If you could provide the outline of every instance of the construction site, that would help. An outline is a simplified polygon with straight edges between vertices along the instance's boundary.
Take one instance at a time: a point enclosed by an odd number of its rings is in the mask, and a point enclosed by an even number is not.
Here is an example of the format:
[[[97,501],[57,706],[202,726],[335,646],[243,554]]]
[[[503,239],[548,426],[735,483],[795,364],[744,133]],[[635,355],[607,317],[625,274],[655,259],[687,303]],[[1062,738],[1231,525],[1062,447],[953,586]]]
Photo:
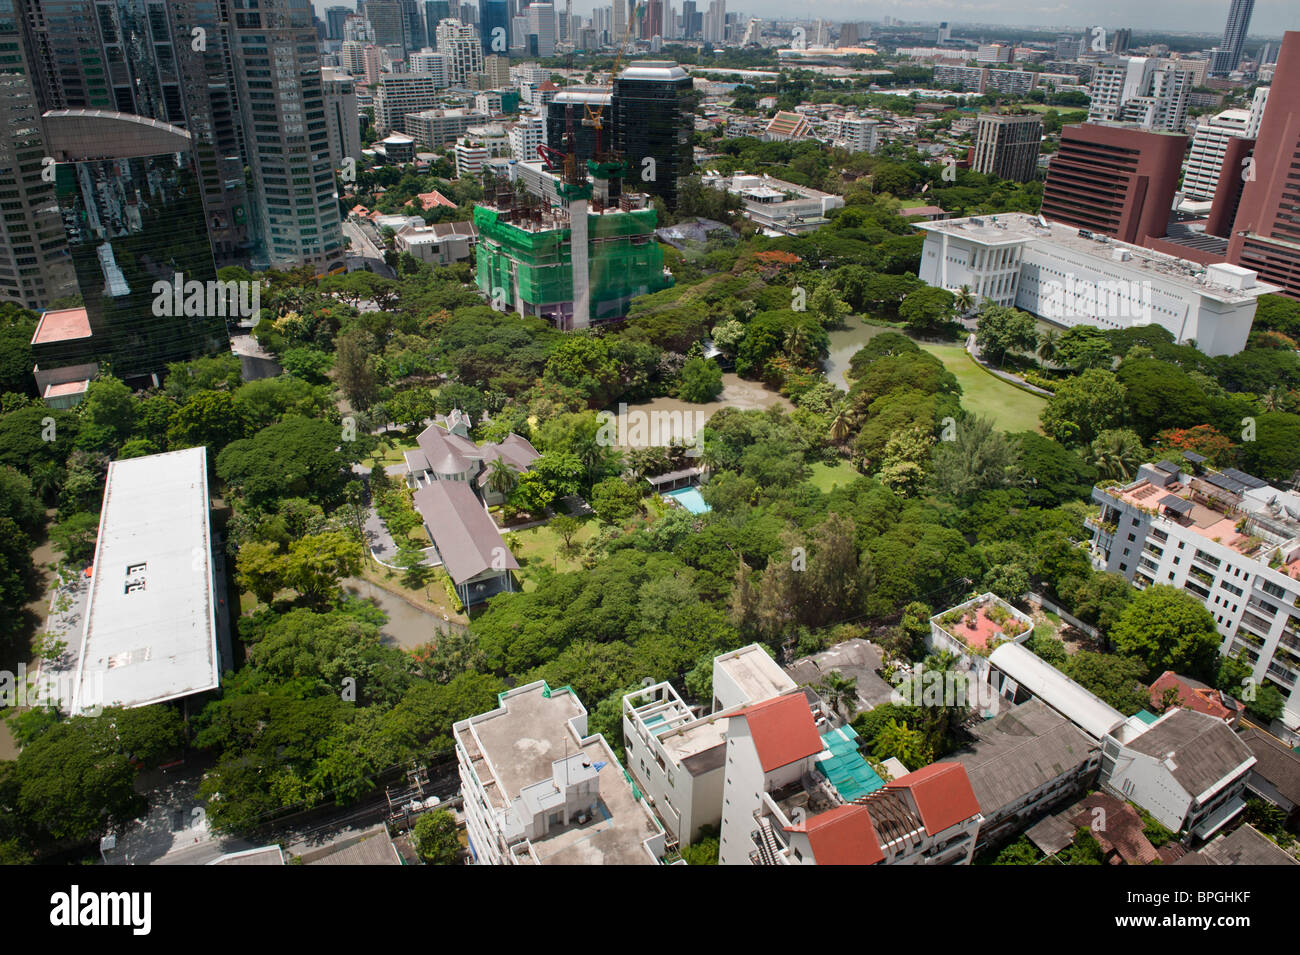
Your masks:
[[[654,237],[658,217],[645,195],[621,192],[622,164],[616,161],[587,161],[584,175],[575,175],[573,156],[565,156],[564,165],[568,167],[556,183],[557,203],[535,194],[506,178],[488,174],[485,183],[485,200],[474,210],[474,223],[480,235],[477,250],[477,284],[497,309],[545,318],[562,330],[574,330],[625,317],[631,301],[638,296],[656,292],[672,284],[672,276],[665,270],[663,253]]]

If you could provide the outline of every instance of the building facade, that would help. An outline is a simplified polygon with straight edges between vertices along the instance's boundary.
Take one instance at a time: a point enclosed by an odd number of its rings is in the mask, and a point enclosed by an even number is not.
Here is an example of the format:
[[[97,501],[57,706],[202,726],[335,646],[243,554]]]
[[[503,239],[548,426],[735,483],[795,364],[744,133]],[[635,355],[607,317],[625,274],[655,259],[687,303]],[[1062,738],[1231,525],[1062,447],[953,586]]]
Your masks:
[[[1038,117],[995,114],[981,114],[978,119],[972,167],[974,171],[1004,179],[1020,182],[1033,181],[1037,176],[1038,160],[1042,138],[1042,122]]]

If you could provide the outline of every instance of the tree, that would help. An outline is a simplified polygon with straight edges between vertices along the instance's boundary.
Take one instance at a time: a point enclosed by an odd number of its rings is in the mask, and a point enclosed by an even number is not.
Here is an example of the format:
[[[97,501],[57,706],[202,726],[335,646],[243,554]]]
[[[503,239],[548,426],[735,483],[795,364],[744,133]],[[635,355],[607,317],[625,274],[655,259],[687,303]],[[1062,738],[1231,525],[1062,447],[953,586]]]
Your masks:
[[[1139,592],[1125,609],[1110,633],[1110,638],[1118,652],[1142,661],[1152,675],[1170,669],[1200,679],[1213,677],[1217,670],[1218,648],[1222,638],[1216,628],[1214,618],[1197,599],[1179,589],[1164,585],[1153,585]]]
[[[251,540],[240,548],[236,565],[236,582],[241,589],[252,593],[261,603],[269,605],[277,592],[286,586],[286,561],[274,544]]]
[[[581,528],[581,524],[574,518],[568,515],[561,514],[552,519],[549,526],[563,541],[563,545],[566,549],[572,547],[574,538]]]
[[[1020,453],[1016,440],[995,429],[990,418],[969,418],[957,425],[953,441],[938,441],[934,454],[934,467],[931,483],[937,493],[959,502],[968,502],[980,492],[1019,485],[1023,479],[1019,461]]]
[[[1053,364],[1059,355],[1060,333],[1054,329],[1046,329],[1038,336],[1038,345],[1036,353],[1039,359],[1045,364]]]
[[[1045,434],[1064,444],[1090,444],[1100,432],[1120,426],[1125,405],[1125,390],[1114,374],[1105,370],[1093,368],[1060,383],[1042,411],[1040,418]]]
[[[1093,327],[1085,325],[1078,325],[1070,328],[1060,335],[1056,351],[1056,362],[1079,373],[1089,369],[1105,368],[1109,369],[1113,360],[1112,346],[1104,333]]]
[[[508,498],[519,483],[519,472],[515,467],[501,457],[497,457],[490,462],[487,484],[488,490],[500,495],[504,498]]]
[[[847,677],[837,671],[830,671],[816,686],[817,691],[830,705],[833,711],[846,720],[851,720],[856,710],[855,704],[857,699],[857,678]]]
[[[1109,429],[1102,432],[1093,440],[1087,459],[1097,470],[1100,477],[1104,479],[1120,480],[1126,482],[1130,481],[1145,457],[1141,440],[1136,433],[1127,429]]]
[[[1123,714],[1129,716],[1150,704],[1144,682],[1146,667],[1141,660],[1119,655],[1086,651],[1080,651],[1069,658],[1061,667],[1064,673]]]
[[[924,286],[909,293],[903,300],[899,307],[899,317],[905,322],[909,329],[923,334],[935,331],[952,320],[955,312],[955,298],[952,292],[938,287]]]
[[[254,504],[267,505],[281,498],[302,497],[319,504],[332,506],[340,497],[347,478],[344,468],[349,461],[341,449],[341,434],[338,426],[327,421],[290,415],[278,423],[262,429],[252,438],[233,442],[216,457],[216,468],[218,476]]]
[[[334,366],[336,381],[353,407],[360,409],[368,408],[377,396],[378,380],[373,357],[378,350],[377,344],[369,333],[359,329],[344,333],[336,339]]]
[[[899,759],[908,770],[915,770],[931,763],[933,754],[929,749],[921,732],[891,718],[876,737],[872,749],[872,755],[880,761],[893,757]]]
[[[983,358],[990,363],[999,364],[1010,354],[1032,350],[1037,341],[1035,320],[1030,314],[1011,307],[999,306],[986,299],[980,310],[976,325],[976,343]]]
[[[722,371],[716,362],[700,357],[691,357],[685,362],[682,368],[678,389],[678,394],[683,400],[694,403],[705,403],[715,400],[723,389]]]
[[[412,833],[414,845],[419,856],[425,864],[438,865],[454,865],[459,861],[461,850],[458,827],[454,816],[446,810],[423,813],[414,825]]]
[[[968,315],[974,306],[975,300],[972,290],[969,285],[963,284],[954,295],[954,304],[959,314],[963,316]]]
[[[363,551],[360,543],[341,531],[328,531],[307,536],[291,542],[285,565],[286,582],[311,602],[321,604],[336,592],[341,578],[355,575],[360,572]]]
[[[852,307],[841,298],[839,292],[830,281],[824,281],[817,286],[809,300],[809,311],[827,328],[834,328],[843,325],[845,318],[852,313]]]
[[[1286,481],[1300,466],[1300,416],[1279,412],[1269,412],[1258,416],[1254,423],[1253,440],[1243,440],[1241,447],[1243,467],[1247,472],[1265,480]]]
[[[113,455],[130,436],[135,420],[136,404],[130,388],[119,380],[110,376],[101,376],[90,383],[80,407],[82,425],[77,444],[83,449]]]
[[[910,496],[920,488],[926,478],[926,467],[931,455],[931,450],[935,443],[932,435],[922,428],[914,427],[892,434],[882,452],[878,477],[881,483],[899,495]]]
[[[99,523],[98,515],[88,512],[77,512],[62,520],[51,529],[51,538],[70,563],[77,564],[93,559]]]
[[[598,520],[607,524],[620,524],[634,513],[639,507],[640,497],[637,491],[621,478],[608,478],[595,485],[592,491],[590,504]]]
[[[244,438],[248,432],[249,424],[242,410],[236,406],[233,396],[225,391],[200,391],[195,393],[172,415],[167,432],[168,445],[172,449],[206,446],[210,456],[216,456],[231,443]]]

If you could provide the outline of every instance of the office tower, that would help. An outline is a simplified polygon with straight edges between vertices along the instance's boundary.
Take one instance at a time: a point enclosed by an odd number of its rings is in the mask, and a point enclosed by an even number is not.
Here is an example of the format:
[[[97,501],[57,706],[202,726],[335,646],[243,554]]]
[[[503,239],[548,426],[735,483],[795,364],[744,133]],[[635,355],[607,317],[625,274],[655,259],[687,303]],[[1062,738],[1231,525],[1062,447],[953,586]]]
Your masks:
[[[331,40],[342,40],[344,36],[344,25],[348,16],[354,13],[352,9],[342,6],[334,6],[326,9],[327,38]]]
[[[1110,51],[1112,54],[1121,55],[1127,52],[1130,47],[1132,38],[1132,30],[1127,28],[1113,30],[1111,34]]]
[[[1152,59],[1141,57],[1113,57],[1101,61],[1094,68],[1091,86],[1091,97],[1088,122],[1132,122],[1145,129],[1166,130],[1182,130],[1186,120],[1187,103],[1192,85],[1192,73]]]
[[[1242,57],[1242,51],[1248,31],[1253,10],[1254,0],[1232,0],[1221,45],[1212,52],[1210,71],[1211,75],[1224,75],[1236,69]]]
[[[322,86],[332,162],[335,168],[340,168],[346,158],[361,161],[360,118],[354,79],[341,69],[322,68]]]
[[[670,209],[675,208],[680,180],[691,173],[693,166],[693,126],[692,81],[690,75],[676,63],[657,61],[639,61],[622,72],[613,82],[614,147],[630,165],[625,183],[628,191],[641,191],[662,197]]]
[[[487,88],[492,89],[500,89],[511,85],[508,56],[503,55],[489,55],[484,58],[483,71]]]
[[[533,3],[526,7],[528,44],[528,56],[550,57],[555,55],[555,36],[556,26],[555,9],[553,3]]]
[[[47,153],[39,123],[40,111],[12,0],[0,0],[0,200],[6,211],[0,218],[0,300],[35,310],[43,309],[54,300],[76,294],[76,285],[55,196],[54,184],[45,175],[44,159]]]
[[[355,78],[365,79],[365,53],[366,45],[356,41],[344,41],[340,46],[338,54],[340,66]]]
[[[1187,141],[1185,135],[1145,131],[1130,127],[1081,124],[1063,127],[1058,155],[1052,159],[1043,191],[1042,214],[1048,219],[1138,244],[1148,237],[1165,235]]]
[[[376,133],[408,132],[405,121],[406,116],[434,108],[440,99],[440,90],[446,86],[441,77],[426,73],[385,74],[372,89]]]
[[[1042,138],[1042,122],[1038,116],[983,114],[978,117],[974,157],[972,168],[977,172],[1012,181],[1027,182],[1036,178],[1038,160]]]
[[[179,127],[125,113],[90,110],[59,110],[45,115],[46,146],[54,163],[58,202],[89,328],[88,336],[42,342],[36,358],[41,369],[90,360],[125,380],[164,373],[168,363],[229,350],[225,319],[239,304],[227,301],[219,316],[205,292],[216,279],[216,265],[208,238],[199,180],[204,174],[192,135]],[[176,276],[184,283],[183,298],[192,282],[203,283],[203,307],[175,309]],[[161,308],[158,283],[167,286]],[[303,30],[312,31],[310,16],[303,19]]]
[[[695,35],[694,30],[694,21],[697,9],[697,0],[683,0],[681,18],[681,37],[689,39]]]
[[[854,152],[863,152],[874,153],[879,145],[878,120],[847,115],[839,120],[838,136],[834,141],[835,146]]]
[[[612,95],[610,91],[598,89],[569,88],[560,91],[545,107],[546,120],[543,141],[556,150],[567,151],[571,139],[576,160],[581,164],[613,149],[615,136],[613,116]],[[583,123],[589,109],[601,115],[601,130]]]
[[[951,42],[951,29],[949,23],[945,21],[939,23],[936,33],[936,42],[940,44]],[[856,33],[856,27],[854,32]]]
[[[612,7],[612,33],[611,42],[616,46],[622,44],[628,36],[628,9],[623,0],[614,0]]]
[[[1201,122],[1195,130],[1190,151],[1184,167],[1182,192],[1189,199],[1208,201],[1214,198],[1230,140],[1237,138],[1254,139],[1257,130],[1251,128],[1251,114],[1249,110],[1229,109]]]
[[[507,56],[510,46],[510,14],[508,0],[480,0],[480,32],[484,57],[491,55]]]
[[[443,20],[438,26],[436,32],[437,51],[448,56],[449,79],[452,85],[461,85],[466,83],[469,77],[482,71],[483,61],[483,51],[481,43],[472,26],[467,25],[456,19]]]
[[[648,40],[655,36],[663,36],[664,0],[648,0],[640,25],[640,35],[642,39]]]
[[[1055,59],[1059,61],[1072,61],[1077,59],[1082,49],[1082,40],[1072,35],[1062,34],[1057,37],[1055,51]]]
[[[421,0],[399,0],[401,11],[403,30],[404,53],[419,49],[426,45],[427,41],[423,18],[421,12]]]
[[[423,13],[425,29],[425,39],[422,46],[434,46],[436,42],[436,30],[438,23],[445,19],[450,19],[457,15],[452,12],[452,5],[450,0],[426,0],[423,4]]]
[[[311,0],[232,0],[234,56],[250,173],[260,192],[257,214],[264,259],[277,269],[307,265],[322,273],[345,266],[340,218],[324,113],[318,48],[311,30]]]
[[[1300,183],[1294,170],[1300,167],[1300,31],[1288,31],[1284,35],[1271,87],[1255,143],[1253,177],[1245,182],[1230,241],[1229,261],[1258,272],[1261,280],[1282,286],[1286,295],[1300,299],[1300,225],[1296,211],[1300,206]]]
[[[402,49],[401,55],[404,60],[407,51],[406,46],[409,36],[409,27],[402,4],[399,0],[368,0],[365,12],[372,42],[381,47],[397,47]]]
[[[726,36],[727,17],[725,0],[710,0],[707,12],[704,17],[703,26],[703,41],[719,44],[725,42]]]

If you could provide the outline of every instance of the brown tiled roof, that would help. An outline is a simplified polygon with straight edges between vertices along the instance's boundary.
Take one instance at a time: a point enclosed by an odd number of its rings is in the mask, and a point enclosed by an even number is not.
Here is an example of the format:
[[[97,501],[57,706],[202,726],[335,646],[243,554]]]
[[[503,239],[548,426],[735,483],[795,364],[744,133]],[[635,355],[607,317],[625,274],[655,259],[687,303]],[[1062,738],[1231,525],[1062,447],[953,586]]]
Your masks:
[[[1068,810],[1070,821],[1077,828],[1088,827],[1093,836],[1107,853],[1114,851],[1127,865],[1147,865],[1159,857],[1155,848],[1144,834],[1142,820],[1133,806],[1108,794],[1095,793],[1078,802]],[[1104,816],[1093,813],[1095,809],[1104,810]]]
[[[1243,705],[1225,693],[1196,680],[1167,670],[1154,681],[1149,690],[1149,697],[1153,707],[1158,710],[1164,706],[1164,697],[1167,690],[1174,689],[1179,693],[1177,705],[1227,721],[1243,709]]]
[[[496,525],[467,484],[456,481],[433,481],[414,492],[413,501],[431,535],[448,573],[458,585],[490,570],[517,570],[519,565],[505,544]]]

